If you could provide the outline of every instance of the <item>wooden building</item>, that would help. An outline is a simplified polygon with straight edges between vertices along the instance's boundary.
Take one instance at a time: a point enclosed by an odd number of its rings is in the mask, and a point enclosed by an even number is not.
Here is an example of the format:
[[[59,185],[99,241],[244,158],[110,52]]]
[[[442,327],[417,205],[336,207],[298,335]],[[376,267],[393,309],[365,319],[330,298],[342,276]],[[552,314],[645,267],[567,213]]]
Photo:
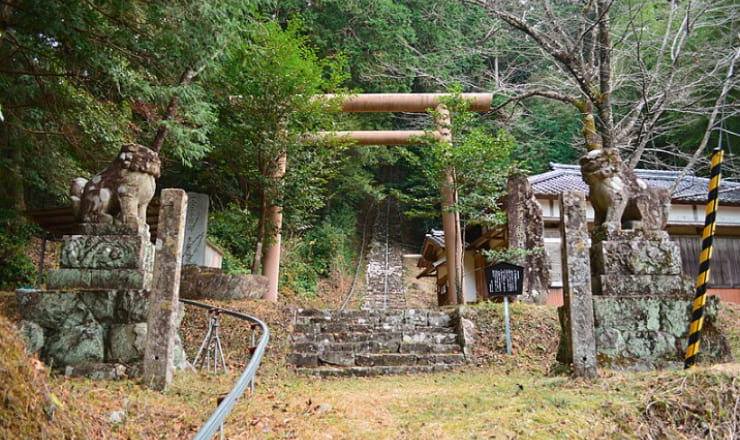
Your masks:
[[[533,275],[529,278],[541,280],[525,285],[525,298],[533,302],[557,305],[562,304],[562,284],[559,196],[564,190],[573,189],[584,191],[588,196],[588,187],[582,179],[578,165],[551,164],[550,171],[525,179],[532,190],[511,191],[505,204],[511,224],[492,231],[468,231],[465,249],[463,282],[466,302],[475,302],[485,298],[485,287],[482,270],[487,264],[480,253],[481,249],[507,247],[532,248],[537,241],[541,223],[541,237],[546,251],[542,260],[529,262],[523,266]],[[720,201],[711,270],[709,294],[718,295],[722,300],[740,303],[740,183],[724,180],[720,187]],[[672,238],[680,243],[684,273],[693,278],[697,275],[708,183],[707,178],[687,174],[679,184],[673,196],[667,229]],[[446,277],[442,233],[433,230],[425,239],[419,264],[424,269],[419,276],[436,275],[440,290]],[[635,173],[650,185],[669,187],[679,175],[677,171],[639,170]],[[536,288],[545,279],[547,294],[544,300]],[[539,208],[525,206],[529,197],[533,198]],[[593,211],[589,205],[587,215],[591,223],[593,219]],[[522,242],[522,234],[530,240]],[[547,277],[542,277],[541,272],[547,272]]]

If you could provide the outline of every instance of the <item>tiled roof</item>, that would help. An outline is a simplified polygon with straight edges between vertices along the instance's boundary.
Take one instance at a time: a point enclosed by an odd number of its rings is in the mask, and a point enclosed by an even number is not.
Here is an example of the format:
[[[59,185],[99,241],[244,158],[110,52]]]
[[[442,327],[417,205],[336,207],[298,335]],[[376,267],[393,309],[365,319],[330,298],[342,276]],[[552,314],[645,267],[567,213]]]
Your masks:
[[[444,232],[443,230],[439,230],[431,229],[431,233],[425,234],[425,237],[430,240],[441,248],[444,248]]]
[[[535,195],[548,196],[556,196],[569,189],[582,190],[588,195],[589,189],[581,177],[580,166],[550,163],[551,171],[541,174],[532,176],[528,178]],[[706,203],[709,179],[687,174],[678,186],[672,198],[672,202]],[[668,171],[636,169],[635,174],[652,186],[669,187],[678,176],[679,171]],[[740,205],[740,183],[723,180],[720,185],[720,204]]]

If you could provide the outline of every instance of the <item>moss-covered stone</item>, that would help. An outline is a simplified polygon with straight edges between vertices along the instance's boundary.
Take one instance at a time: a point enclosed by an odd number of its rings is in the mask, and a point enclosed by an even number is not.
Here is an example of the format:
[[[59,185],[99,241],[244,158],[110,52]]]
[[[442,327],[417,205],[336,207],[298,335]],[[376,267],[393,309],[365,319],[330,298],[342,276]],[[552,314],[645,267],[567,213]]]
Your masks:
[[[639,370],[676,367],[682,362],[685,352],[692,305],[692,300],[657,296],[627,297],[602,297],[594,297],[596,345],[600,366],[607,366],[620,369]],[[716,326],[719,299],[709,296],[705,312],[704,329],[702,333],[702,347],[703,357],[706,362],[718,362],[728,360],[730,353],[726,339]]]
[[[128,363],[137,361],[141,359],[144,353],[147,333],[147,325],[144,321],[140,323],[114,325],[109,328],[106,349],[106,361]]]
[[[68,365],[74,365],[103,362],[105,356],[104,343],[104,330],[101,325],[94,321],[85,325],[81,325],[70,327],[66,327],[58,329],[54,332],[48,332],[47,339],[44,350],[45,354],[52,362],[55,367],[62,367]]]
[[[60,255],[60,267],[65,268],[92,269],[140,269],[151,271],[154,252],[152,243],[141,235],[65,235]]]

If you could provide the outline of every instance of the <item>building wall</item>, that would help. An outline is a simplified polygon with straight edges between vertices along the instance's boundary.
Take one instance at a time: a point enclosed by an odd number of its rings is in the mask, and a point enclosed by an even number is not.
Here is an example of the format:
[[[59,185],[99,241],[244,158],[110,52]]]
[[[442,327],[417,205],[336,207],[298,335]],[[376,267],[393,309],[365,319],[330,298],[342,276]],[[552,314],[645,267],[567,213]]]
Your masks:
[[[708,294],[719,296],[721,300],[740,304],[740,237],[714,237],[709,286]],[[545,244],[550,270],[550,286],[547,304],[552,305],[562,305],[562,297],[561,242],[558,229],[551,227],[545,230]],[[672,239],[680,243],[683,273],[693,279],[698,275],[698,261],[701,250],[701,237],[693,236],[671,235]]]
[[[466,251],[464,255],[463,268],[463,277],[465,301],[467,303],[474,303],[478,301],[476,278],[474,252]]]

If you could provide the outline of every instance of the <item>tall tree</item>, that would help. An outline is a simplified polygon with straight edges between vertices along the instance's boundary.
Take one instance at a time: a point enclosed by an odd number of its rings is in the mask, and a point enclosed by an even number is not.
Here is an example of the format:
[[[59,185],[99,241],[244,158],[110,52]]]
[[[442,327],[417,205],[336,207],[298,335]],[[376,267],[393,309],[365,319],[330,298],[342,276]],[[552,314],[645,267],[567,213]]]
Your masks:
[[[552,99],[571,106],[580,114],[583,138],[587,149],[615,149],[628,156],[631,168],[642,161],[655,166],[693,165],[705,147],[720,115],[733,116],[738,110],[723,98],[738,88],[737,79],[729,74],[737,60],[737,39],[724,37],[716,40],[717,35],[734,35],[739,18],[737,6],[733,0],[672,2],[658,1],[624,1],[599,0],[583,2],[542,0],[535,1],[461,0],[477,6],[532,41],[551,62],[552,68],[519,84],[513,84],[507,89],[512,92],[495,110],[500,110],[511,104],[536,96]],[[698,145],[684,146],[666,145],[666,131],[673,127],[664,125],[668,116],[695,117],[710,114],[707,133]],[[654,148],[662,144],[669,148]]]
[[[260,270],[263,245],[275,238],[278,231],[272,229],[268,218],[271,207],[282,206],[295,223],[303,221],[324,204],[325,181],[334,173],[339,150],[327,146],[318,147],[305,145],[303,139],[307,133],[315,131],[320,124],[327,121],[326,102],[312,99],[314,95],[336,89],[344,79],[341,56],[321,60],[307,44],[300,21],[294,20],[284,29],[271,20],[253,24],[245,41],[231,49],[224,71],[221,93],[220,129],[217,133],[219,147],[209,159],[222,164],[224,176],[234,180],[240,192],[239,204],[244,208],[256,206],[259,217],[253,273]]]
[[[0,174],[10,191],[3,203],[7,205],[13,201],[22,208],[25,193],[61,195],[70,177],[107,162],[121,142],[133,141],[159,149],[164,147],[164,155],[186,161],[199,157],[210,148],[206,134],[214,122],[214,112],[203,83],[194,81],[201,76],[215,71],[226,47],[249,18],[250,2],[222,1],[177,2],[52,0],[37,1],[11,0],[0,5],[0,97],[4,118],[0,125]],[[32,160],[36,166],[23,166]]]

